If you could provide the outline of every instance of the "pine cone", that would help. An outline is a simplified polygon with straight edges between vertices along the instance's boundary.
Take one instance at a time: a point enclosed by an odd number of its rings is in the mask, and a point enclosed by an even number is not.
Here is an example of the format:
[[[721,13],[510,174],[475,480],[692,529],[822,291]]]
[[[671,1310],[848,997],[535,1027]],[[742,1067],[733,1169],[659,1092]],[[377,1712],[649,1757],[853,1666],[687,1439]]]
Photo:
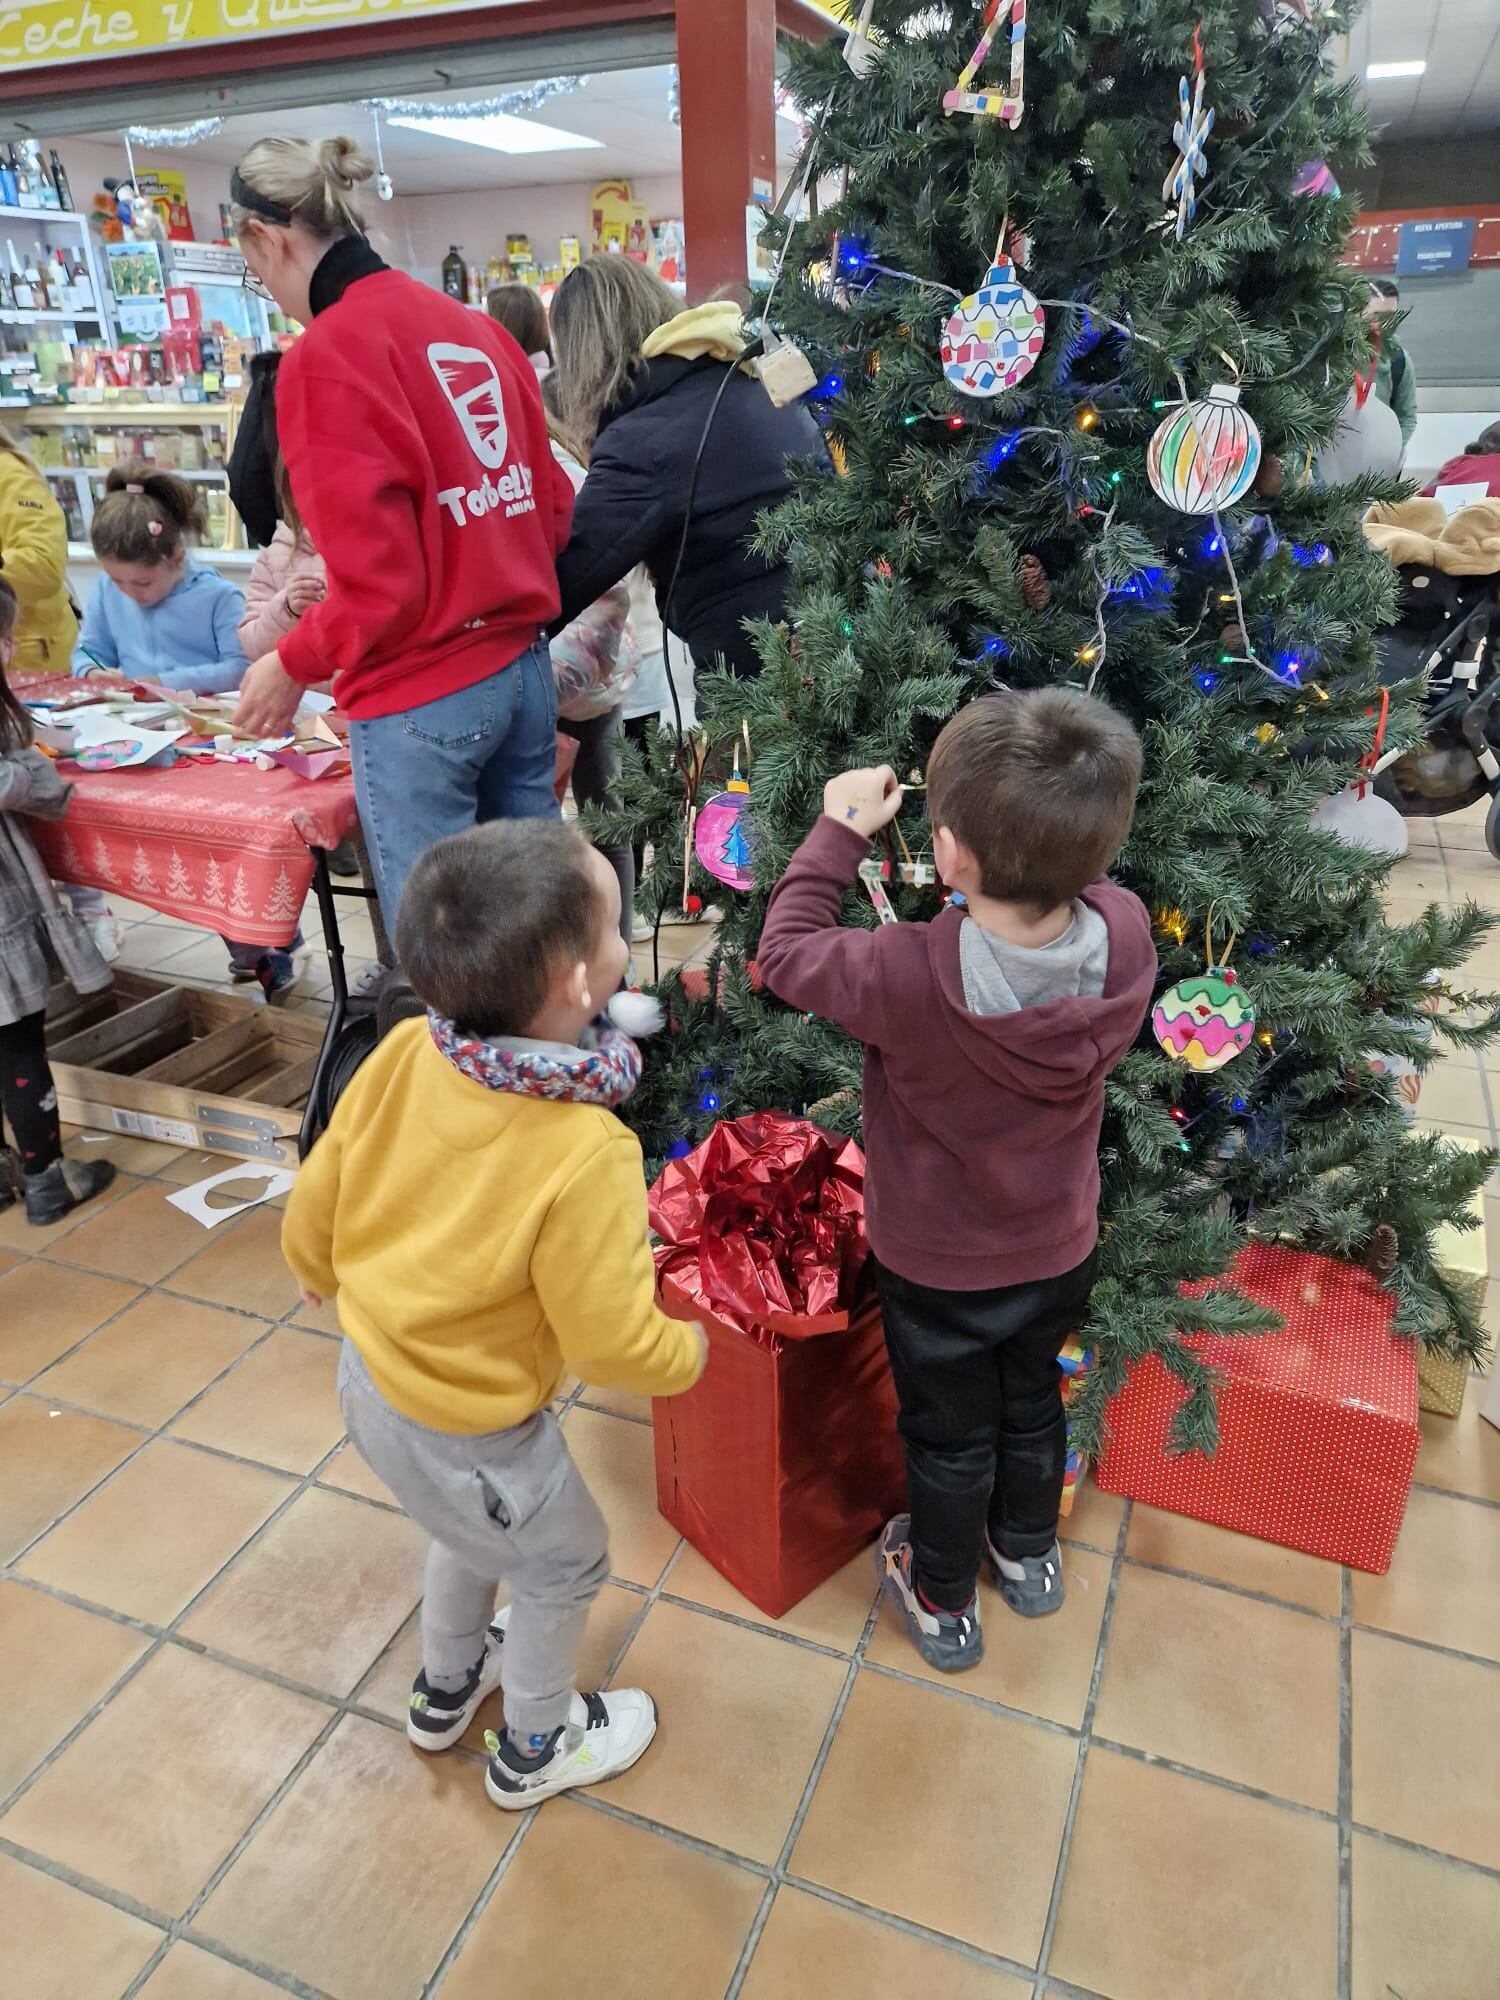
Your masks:
[[[1272,454],[1265,454],[1253,482],[1253,489],[1258,496],[1267,499],[1275,499],[1282,493],[1285,483],[1284,469],[1280,458]]]
[[[1375,1226],[1365,1256],[1366,1267],[1380,1279],[1385,1280],[1394,1272],[1399,1254],[1399,1240],[1395,1228],[1386,1222]]]
[[[1053,595],[1051,582],[1040,560],[1032,554],[1023,554],[1019,560],[1020,579],[1023,597],[1029,609],[1038,613],[1045,611],[1050,605]]]

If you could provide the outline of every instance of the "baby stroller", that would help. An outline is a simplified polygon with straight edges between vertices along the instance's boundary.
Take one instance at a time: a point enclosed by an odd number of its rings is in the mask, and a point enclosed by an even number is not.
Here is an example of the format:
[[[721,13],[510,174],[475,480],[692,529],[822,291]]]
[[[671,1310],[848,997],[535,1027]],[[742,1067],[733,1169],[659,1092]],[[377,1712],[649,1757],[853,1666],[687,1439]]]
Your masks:
[[[1399,621],[1380,636],[1380,673],[1385,686],[1424,677],[1427,737],[1420,749],[1387,755],[1376,767],[1374,790],[1406,817],[1435,817],[1462,810],[1483,797],[1490,798],[1485,831],[1488,850],[1500,860],[1500,501],[1483,500],[1446,517],[1436,500],[1422,499],[1372,509],[1364,527],[1368,538],[1387,553],[1399,571]]]

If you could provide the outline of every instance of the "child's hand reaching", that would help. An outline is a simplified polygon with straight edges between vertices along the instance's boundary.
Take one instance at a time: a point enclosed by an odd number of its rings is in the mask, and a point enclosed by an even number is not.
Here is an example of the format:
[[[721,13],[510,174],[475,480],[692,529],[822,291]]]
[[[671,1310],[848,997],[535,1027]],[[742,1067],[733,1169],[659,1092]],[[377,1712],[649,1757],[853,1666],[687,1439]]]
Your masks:
[[[890,765],[874,768],[854,769],[840,774],[826,782],[824,796],[824,814],[842,824],[847,825],[868,839],[894,819],[903,804],[903,792]]]
[[[312,1310],[320,1308],[323,1302],[322,1297],[304,1285],[300,1287],[300,1296],[303,1306]]]
[[[304,573],[296,576],[287,584],[285,592],[288,610],[294,618],[299,618],[314,604],[322,601],[326,594],[326,585],[323,579],[312,574]]]

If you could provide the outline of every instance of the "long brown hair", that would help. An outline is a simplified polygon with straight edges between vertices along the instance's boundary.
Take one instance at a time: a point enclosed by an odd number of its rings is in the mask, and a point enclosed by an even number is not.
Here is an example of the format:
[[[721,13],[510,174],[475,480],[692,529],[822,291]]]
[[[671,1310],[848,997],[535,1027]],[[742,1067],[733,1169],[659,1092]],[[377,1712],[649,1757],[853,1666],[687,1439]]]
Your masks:
[[[4,671],[19,615],[18,599],[11,585],[0,575],[0,754],[28,748],[35,738],[30,715],[9,687]]]
[[[19,460],[41,479],[43,475],[36,461],[13,432],[0,423],[0,451]]]
[[[139,460],[112,467],[107,477],[104,497],[92,516],[91,541],[96,557],[149,565],[174,561],[189,534],[202,535],[207,525],[194,486],[181,478]]]
[[[553,300],[550,322],[566,427],[575,437],[591,445],[604,412],[619,400],[643,367],[641,348],[650,334],[683,311],[682,302],[666,283],[644,266],[622,255],[601,254],[590,257],[564,279]]]
[[[549,337],[547,310],[538,292],[530,286],[519,283],[507,283],[490,289],[485,300],[487,314],[513,336],[527,356],[543,354],[550,363],[553,359]]]

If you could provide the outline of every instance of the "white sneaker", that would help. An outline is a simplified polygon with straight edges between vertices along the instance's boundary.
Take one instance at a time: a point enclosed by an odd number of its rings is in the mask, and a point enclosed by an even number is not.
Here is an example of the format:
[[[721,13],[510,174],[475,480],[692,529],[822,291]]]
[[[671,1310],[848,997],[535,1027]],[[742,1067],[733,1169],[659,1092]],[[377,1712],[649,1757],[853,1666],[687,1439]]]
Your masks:
[[[407,1718],[407,1733],[412,1744],[429,1754],[444,1751],[460,1741],[482,1703],[499,1683],[504,1637],[510,1606],[499,1609],[487,1628],[484,1654],[464,1689],[446,1693],[430,1688],[424,1672],[419,1672],[410,1697]]]
[[[651,918],[637,910],[633,915],[632,930],[632,942],[638,943],[650,941],[654,937],[656,928]]]
[[[107,963],[113,963],[119,958],[123,944],[123,931],[112,910],[107,908],[88,921],[88,927],[96,948]]]
[[[657,1709],[651,1697],[639,1689],[614,1689],[606,1693],[573,1694],[568,1724],[556,1732],[550,1752],[533,1762],[516,1756],[509,1738],[486,1732],[486,1747],[491,1753],[484,1786],[492,1802],[508,1811],[524,1811],[567,1789],[602,1782],[630,1769],[648,1749],[657,1729]]]

